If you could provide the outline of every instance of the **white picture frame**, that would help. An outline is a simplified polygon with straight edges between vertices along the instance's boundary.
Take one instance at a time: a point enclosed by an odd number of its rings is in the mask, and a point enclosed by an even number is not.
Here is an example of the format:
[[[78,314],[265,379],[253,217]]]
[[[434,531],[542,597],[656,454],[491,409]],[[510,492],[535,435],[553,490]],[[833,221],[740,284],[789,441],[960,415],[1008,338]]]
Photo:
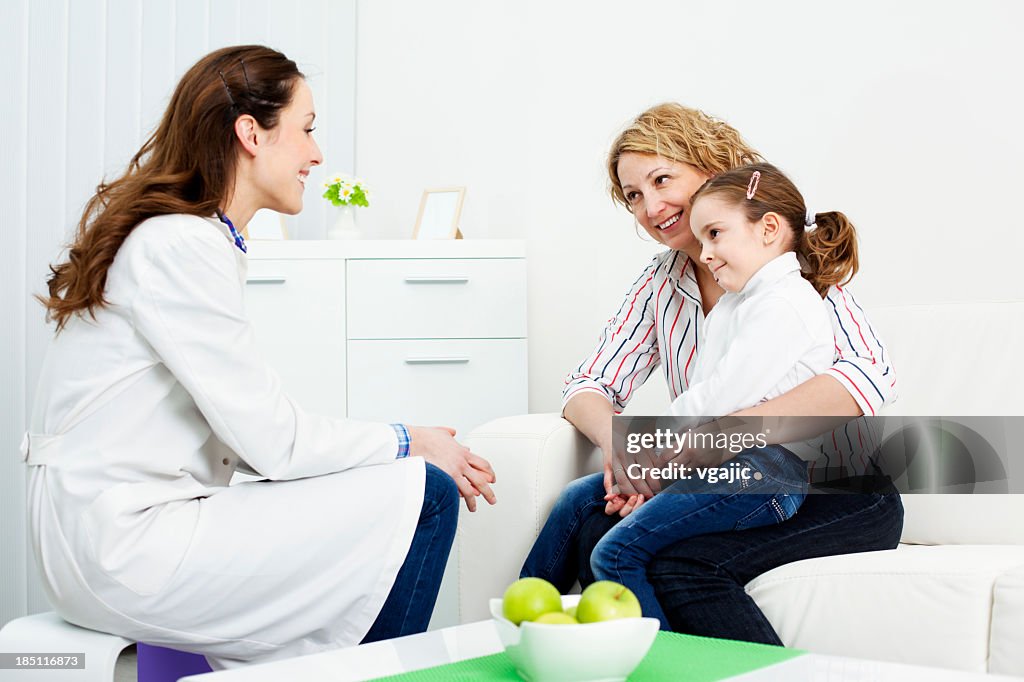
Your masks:
[[[466,191],[466,187],[442,187],[424,190],[421,200],[412,237],[419,240],[442,239],[461,239],[462,235],[459,229],[459,221]]]

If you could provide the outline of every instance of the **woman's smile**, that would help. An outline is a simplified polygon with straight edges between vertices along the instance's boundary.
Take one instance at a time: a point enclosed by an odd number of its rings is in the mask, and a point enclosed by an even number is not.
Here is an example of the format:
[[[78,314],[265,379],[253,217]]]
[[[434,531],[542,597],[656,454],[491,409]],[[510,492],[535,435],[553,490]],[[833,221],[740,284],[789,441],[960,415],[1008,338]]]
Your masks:
[[[667,220],[655,226],[658,228],[658,229],[664,231],[669,229],[677,223],[682,218],[684,211],[679,211]]]
[[[699,248],[691,232],[689,220],[690,198],[710,176],[687,164],[670,161],[656,155],[629,152],[622,154],[618,162],[617,171],[625,199],[638,224],[654,239],[670,248],[690,253],[695,258]]]

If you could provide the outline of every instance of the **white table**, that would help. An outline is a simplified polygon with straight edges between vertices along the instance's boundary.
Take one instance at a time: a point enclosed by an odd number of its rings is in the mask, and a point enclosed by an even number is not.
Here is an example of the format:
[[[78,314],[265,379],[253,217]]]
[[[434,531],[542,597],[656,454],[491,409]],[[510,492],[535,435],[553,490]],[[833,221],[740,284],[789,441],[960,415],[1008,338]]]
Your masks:
[[[500,652],[503,649],[492,621],[481,621],[392,640],[230,670],[182,678],[180,682],[278,682],[282,680],[302,680],[306,682],[346,682],[402,673]],[[891,682],[982,682],[1010,681],[1018,678],[840,657],[809,654],[732,678],[734,682],[866,681]]]

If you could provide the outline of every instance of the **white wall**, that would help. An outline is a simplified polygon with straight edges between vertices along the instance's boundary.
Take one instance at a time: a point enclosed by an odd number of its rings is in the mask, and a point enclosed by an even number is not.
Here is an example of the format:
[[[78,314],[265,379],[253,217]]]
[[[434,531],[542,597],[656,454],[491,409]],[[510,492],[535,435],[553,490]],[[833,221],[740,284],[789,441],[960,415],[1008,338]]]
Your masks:
[[[791,174],[816,210],[843,210],[853,218],[861,233],[863,267],[853,289],[867,305],[1024,298],[1017,262],[1024,250],[1024,221],[1018,199],[1024,179],[1024,108],[1019,71],[1024,61],[1024,4],[1016,1],[823,3],[793,0],[756,3],[582,0],[552,2],[444,0],[416,4],[397,0],[359,2],[356,159],[358,171],[376,192],[376,204],[365,215],[380,235],[410,234],[420,190],[434,184],[468,185],[462,224],[469,237],[525,237],[530,261],[530,411],[556,411],[564,373],[581,359],[654,248],[637,239],[630,216],[607,199],[603,160],[608,144],[627,121],[649,105],[672,99],[705,109],[731,122],[772,161]],[[639,396],[640,407],[662,405],[663,386]]]
[[[25,400],[26,380],[24,363],[26,347],[24,297],[25,293],[26,219],[25,182],[26,144],[24,136],[27,77],[25,68],[27,45],[26,27],[27,3],[22,2],[0,9],[0,43],[3,47],[7,100],[20,102],[17,107],[0,106],[0,245],[0,299],[3,303],[0,338],[0,625],[15,616],[26,613],[28,568],[25,558],[25,511],[24,465],[15,456],[24,429],[26,413]]]
[[[30,295],[43,291],[48,264],[55,261],[100,177],[118,175],[158,121],[177,79],[202,55],[223,45],[263,42],[283,51],[306,73],[318,105],[318,117],[332,122],[317,134],[326,158],[343,169],[353,166],[355,22],[356,0],[306,0],[300,4],[285,0],[0,0],[0,63],[4,63],[5,87],[0,107],[0,299],[4,332],[0,337],[0,514],[0,626],[17,616],[47,608],[26,553],[24,465],[16,456],[50,331],[44,323],[43,309]],[[290,223],[291,234],[308,238],[323,236],[326,224],[326,203],[314,194],[323,169],[313,171],[308,209]]]

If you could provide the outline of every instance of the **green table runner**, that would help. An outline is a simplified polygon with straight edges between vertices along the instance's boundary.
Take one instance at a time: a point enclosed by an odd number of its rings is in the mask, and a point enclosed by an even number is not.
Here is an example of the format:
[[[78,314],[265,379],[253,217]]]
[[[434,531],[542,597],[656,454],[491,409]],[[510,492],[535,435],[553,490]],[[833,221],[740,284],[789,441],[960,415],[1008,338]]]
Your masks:
[[[628,680],[632,682],[683,680],[687,682],[707,682],[723,679],[787,660],[803,654],[801,650],[664,632],[659,632],[649,652]],[[513,664],[504,652],[379,679],[390,682],[443,682],[460,681],[491,682],[519,680]]]

